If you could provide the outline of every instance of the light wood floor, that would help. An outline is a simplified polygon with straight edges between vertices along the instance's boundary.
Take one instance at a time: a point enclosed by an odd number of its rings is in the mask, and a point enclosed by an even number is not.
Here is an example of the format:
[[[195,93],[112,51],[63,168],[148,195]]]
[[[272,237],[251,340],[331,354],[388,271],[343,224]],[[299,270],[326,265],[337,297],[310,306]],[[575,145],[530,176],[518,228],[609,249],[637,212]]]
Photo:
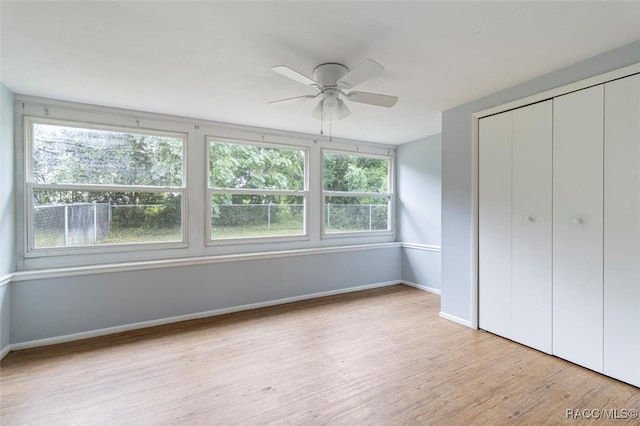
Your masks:
[[[639,389],[490,334],[469,329],[438,317],[440,297],[401,285],[146,329],[93,339],[11,353],[1,362],[0,425],[171,425],[175,424],[230,425],[284,424],[289,425],[374,425],[435,424],[439,425],[554,424],[582,424],[565,418],[567,409],[617,409],[619,418],[624,409],[640,409]],[[637,424],[638,420],[618,420],[614,424]]]

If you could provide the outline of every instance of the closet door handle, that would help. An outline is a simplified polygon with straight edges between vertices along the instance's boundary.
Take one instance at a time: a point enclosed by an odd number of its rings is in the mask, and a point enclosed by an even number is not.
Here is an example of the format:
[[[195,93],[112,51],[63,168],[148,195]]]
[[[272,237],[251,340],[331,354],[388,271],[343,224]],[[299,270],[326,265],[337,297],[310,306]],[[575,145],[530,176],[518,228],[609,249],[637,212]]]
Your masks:
[[[582,218],[576,217],[578,218],[574,218],[573,221],[574,224],[580,225],[584,223],[584,220]]]
[[[525,222],[527,222],[531,223],[535,221],[533,217],[529,216],[525,216],[524,219]]]

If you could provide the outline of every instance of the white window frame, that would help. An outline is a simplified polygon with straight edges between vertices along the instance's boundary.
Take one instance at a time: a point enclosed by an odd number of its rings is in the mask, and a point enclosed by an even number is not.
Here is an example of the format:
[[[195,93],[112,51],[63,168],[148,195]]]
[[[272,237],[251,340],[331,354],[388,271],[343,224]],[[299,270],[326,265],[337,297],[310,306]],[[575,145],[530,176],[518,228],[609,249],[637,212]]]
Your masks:
[[[207,246],[237,245],[246,244],[284,242],[303,241],[309,240],[309,148],[301,145],[258,142],[248,139],[239,139],[206,135],[206,154],[207,184],[206,241]],[[211,143],[222,143],[252,146],[297,151],[301,151],[304,156],[304,169],[303,190],[296,190],[255,189],[237,188],[221,188],[211,187],[209,155]],[[294,235],[259,236],[228,238],[212,238],[212,221],[211,202],[212,196],[218,194],[235,194],[277,196],[301,196],[303,200],[303,233]]]
[[[61,268],[82,269],[99,264],[114,264],[144,262],[170,262],[178,258],[212,259],[242,256],[247,254],[281,252],[302,253],[310,249],[349,245],[388,243],[395,241],[395,196],[391,197],[389,225],[391,231],[358,232],[346,234],[330,234],[323,239],[322,150],[339,151],[348,154],[381,156],[391,158],[393,169],[395,165],[396,146],[374,143],[279,130],[253,127],[192,118],[64,101],[18,94],[14,96],[15,191],[16,205],[16,268],[20,271],[36,269]],[[136,133],[153,132],[163,135],[178,135],[184,137],[183,155],[182,222],[183,242],[117,244],[30,250],[28,238],[32,209],[29,193],[34,189],[27,177],[30,172],[29,126],[24,124],[27,118],[39,123],[70,124],[78,127],[125,131]],[[217,239],[209,243],[210,210],[209,191],[209,147],[207,141],[208,136],[222,142],[240,142],[286,149],[297,149],[305,152],[305,188],[302,194],[305,204],[304,235],[234,239]],[[390,173],[390,189],[394,191],[395,170]],[[55,189],[63,189],[64,185],[57,185]],[[163,190],[153,186],[152,191]]]
[[[26,219],[25,230],[25,258],[44,256],[61,256],[82,253],[97,253],[157,249],[185,248],[188,244],[187,223],[187,160],[188,134],[180,132],[114,125],[110,124],[101,124],[72,120],[24,115],[24,135],[25,157],[24,169],[25,173],[24,186],[25,202],[24,206]],[[182,186],[109,185],[53,183],[36,183],[34,177],[34,151],[33,128],[35,124],[43,124],[72,127],[83,129],[101,130],[172,137],[182,139]],[[168,192],[179,193],[181,198],[181,233],[182,237],[180,241],[155,242],[137,242],[117,244],[106,244],[79,246],[51,247],[36,248],[35,244],[33,192],[39,190],[75,191],[115,191],[138,192]]]
[[[394,192],[395,184],[394,180],[395,172],[395,156],[364,152],[359,149],[354,151],[345,149],[323,148],[320,153],[320,161],[321,165],[319,186],[320,185],[322,194],[321,203],[321,239],[348,238],[374,236],[391,236],[395,235],[395,199]],[[367,192],[333,191],[326,191],[324,188],[324,164],[325,154],[333,154],[369,158],[384,159],[389,161],[387,189],[387,193]],[[339,232],[327,232],[326,225],[327,219],[325,205],[326,207],[327,197],[334,197],[373,198],[383,198],[388,200],[387,207],[387,229],[383,230],[370,230]]]

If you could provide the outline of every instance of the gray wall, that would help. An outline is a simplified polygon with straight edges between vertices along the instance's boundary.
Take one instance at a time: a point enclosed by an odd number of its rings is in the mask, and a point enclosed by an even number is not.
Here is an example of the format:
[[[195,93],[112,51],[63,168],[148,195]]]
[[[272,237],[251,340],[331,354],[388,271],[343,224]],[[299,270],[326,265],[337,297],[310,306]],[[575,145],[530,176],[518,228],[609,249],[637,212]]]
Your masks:
[[[397,152],[397,200],[398,204],[397,221],[397,229],[398,241],[414,244],[414,247],[404,247],[402,251],[402,281],[437,289],[441,289],[440,256],[439,248],[441,244],[441,135],[434,135],[416,141],[400,145]],[[423,244],[434,248],[420,248]]]
[[[11,343],[15,344],[178,316],[331,291],[386,282],[400,282],[400,248],[396,246],[339,252],[248,260],[220,263],[54,278],[25,280],[21,278],[11,284]]]
[[[471,237],[472,215],[472,157],[472,113],[548,90],[640,62],[640,40],[510,88],[443,112],[442,131],[442,283],[441,312],[471,322],[472,288],[477,284],[472,282],[472,254]]]
[[[420,288],[434,292],[441,292],[441,251],[424,250],[412,247],[403,247],[401,255],[402,282],[412,285],[416,285]]]
[[[13,94],[0,82],[0,277],[12,273],[15,268],[15,229],[14,206],[13,129]],[[9,344],[10,316],[10,286],[0,284],[0,352]]]
[[[436,246],[441,246],[441,135],[438,134],[399,146],[397,152],[397,201],[398,205],[397,224],[397,233],[398,241]]]

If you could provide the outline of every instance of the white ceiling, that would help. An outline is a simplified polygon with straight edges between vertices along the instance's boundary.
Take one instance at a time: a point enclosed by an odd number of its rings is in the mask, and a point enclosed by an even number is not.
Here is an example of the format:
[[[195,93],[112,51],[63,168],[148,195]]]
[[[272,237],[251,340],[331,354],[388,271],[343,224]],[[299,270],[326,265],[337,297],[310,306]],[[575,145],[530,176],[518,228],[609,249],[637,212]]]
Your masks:
[[[353,115],[333,124],[333,135],[345,138],[399,144],[440,132],[440,112],[625,44],[640,39],[640,1],[564,2],[407,2],[389,1],[207,2],[127,1],[89,2],[14,2],[1,0],[1,79],[12,92],[60,99],[315,134],[319,132],[320,122],[310,116],[316,99],[292,104],[267,105],[268,101],[315,92],[270,70],[271,66],[285,64],[309,76],[316,65],[326,62],[339,62],[351,67],[370,57],[386,66],[385,73],[356,87],[360,90],[400,96],[397,105],[391,109],[348,103]]]

